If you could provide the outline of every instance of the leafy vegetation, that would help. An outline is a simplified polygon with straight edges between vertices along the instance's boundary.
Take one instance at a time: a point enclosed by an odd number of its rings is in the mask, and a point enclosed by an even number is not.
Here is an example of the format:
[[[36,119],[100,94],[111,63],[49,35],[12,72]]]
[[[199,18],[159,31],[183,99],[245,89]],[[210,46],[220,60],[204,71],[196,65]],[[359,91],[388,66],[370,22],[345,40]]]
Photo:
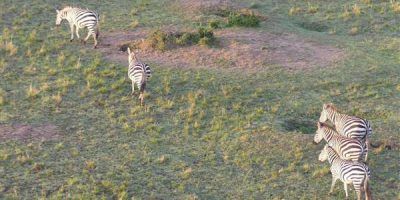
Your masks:
[[[125,44],[121,46],[121,50],[124,52],[129,45],[132,48],[136,48],[146,50],[158,50],[163,51],[181,46],[199,45],[208,46],[215,44],[216,39],[214,36],[212,29],[208,28],[200,27],[197,32],[176,32],[178,33],[167,32],[160,30],[153,31],[146,39],[140,40]]]
[[[229,16],[228,17],[228,21],[227,26],[234,26],[251,27],[255,27],[259,26],[260,22],[261,21],[259,17],[252,12],[230,12]]]
[[[261,23],[257,29],[273,34],[292,33],[310,40],[336,45],[345,50],[347,55],[342,61],[325,68],[316,67],[306,71],[289,71],[277,66],[261,66],[256,73],[221,68],[199,69],[176,69],[167,64],[151,66],[154,72],[148,86],[146,106],[141,107],[137,99],[129,97],[130,83],[126,75],[126,66],[105,60],[102,54],[76,42],[69,43],[69,30],[66,24],[58,30],[54,28],[54,20],[48,17],[54,12],[53,5],[62,1],[0,1],[0,126],[10,124],[55,124],[61,131],[61,138],[54,140],[35,140],[23,141],[0,138],[0,199],[133,199],[280,199],[343,199],[345,195],[339,182],[332,197],[328,196],[331,178],[328,164],[317,162],[317,153],[323,145],[316,146],[311,143],[315,128],[312,123],[317,121],[323,102],[334,102],[341,111],[370,119],[373,126],[372,144],[377,145],[370,154],[368,164],[372,170],[371,187],[375,199],[399,199],[399,133],[400,119],[399,115],[400,71],[399,65],[400,51],[398,5],[395,1],[302,1],[249,1],[248,5],[269,18],[268,23]],[[101,31],[132,30],[132,20],[138,22],[137,27],[155,28],[168,24],[175,24],[179,27],[197,27],[211,19],[221,20],[219,16],[208,16],[195,17],[175,12],[168,1],[145,0],[139,1],[122,0],[102,2],[89,1],[79,2],[81,6],[98,10],[102,17]],[[298,22],[323,24],[329,31],[313,31]],[[184,41],[180,35],[183,44],[198,44],[199,40],[191,40],[191,32]],[[355,199],[354,191],[350,191],[350,198]],[[205,39],[211,33],[204,31]]]

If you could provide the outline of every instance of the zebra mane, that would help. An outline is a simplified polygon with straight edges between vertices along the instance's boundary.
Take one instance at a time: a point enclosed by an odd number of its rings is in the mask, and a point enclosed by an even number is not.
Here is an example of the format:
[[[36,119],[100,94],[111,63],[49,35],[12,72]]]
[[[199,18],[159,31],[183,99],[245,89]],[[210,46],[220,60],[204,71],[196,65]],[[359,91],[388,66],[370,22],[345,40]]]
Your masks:
[[[62,9],[63,10],[73,9],[74,7],[71,6],[67,6]]]
[[[337,108],[331,103],[326,103],[328,104],[324,104],[324,109],[330,109],[336,111],[337,111]]]

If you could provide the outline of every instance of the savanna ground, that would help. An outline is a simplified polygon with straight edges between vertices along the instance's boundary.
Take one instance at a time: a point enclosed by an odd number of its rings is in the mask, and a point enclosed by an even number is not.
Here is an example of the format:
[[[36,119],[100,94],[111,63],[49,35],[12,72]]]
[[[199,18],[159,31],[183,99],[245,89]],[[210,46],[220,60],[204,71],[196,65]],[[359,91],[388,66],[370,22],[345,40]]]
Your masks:
[[[338,199],[344,199],[342,183],[337,183],[334,196],[327,196],[331,180],[328,163],[319,163],[316,156],[324,144],[314,145],[312,139],[323,102],[334,102],[342,111],[369,119],[373,125],[372,148],[368,163],[372,171],[371,186],[375,199],[400,199],[399,189],[400,63],[400,4],[394,1],[379,0],[301,1],[274,0],[222,1],[192,1],[186,0],[166,1],[146,0],[126,1],[68,1],[76,5],[96,10],[101,14],[101,33],[99,50],[92,50],[90,45],[84,46],[77,41],[69,42],[69,28],[65,23],[59,29],[55,28],[55,6],[64,6],[67,2],[46,0],[18,1],[2,0],[0,7],[0,199],[65,199]],[[151,65],[154,73],[149,83],[145,106],[141,107],[137,99],[130,96],[130,83],[126,75],[127,67],[126,53],[118,52],[120,44],[141,38],[154,29],[195,30],[213,21],[225,22],[226,18],[215,13],[215,8],[222,5],[237,9],[248,8],[263,17],[259,26],[251,28],[222,26],[213,31],[220,45],[211,47],[197,45],[161,51],[140,52],[139,56]],[[349,198],[356,198],[353,189]]]

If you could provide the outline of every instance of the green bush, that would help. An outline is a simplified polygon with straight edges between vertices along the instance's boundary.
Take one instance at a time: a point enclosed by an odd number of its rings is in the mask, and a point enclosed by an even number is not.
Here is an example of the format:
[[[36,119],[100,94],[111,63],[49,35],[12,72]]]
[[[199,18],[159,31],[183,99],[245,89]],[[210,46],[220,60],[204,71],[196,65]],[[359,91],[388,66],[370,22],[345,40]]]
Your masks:
[[[228,17],[228,26],[234,26],[251,27],[255,27],[259,26],[260,21],[259,17],[255,15],[256,14],[250,12],[250,13],[231,12],[229,16]]]
[[[214,29],[220,28],[220,22],[215,20],[213,20],[208,23],[209,28]]]
[[[197,45],[196,44],[203,46],[209,46],[213,44],[215,40],[213,30],[209,28],[200,27],[197,32],[185,32],[169,33],[161,30],[157,30],[153,32],[144,40],[139,40],[126,44],[121,45],[120,48],[121,51],[126,51],[127,47],[130,47],[134,49],[153,49],[163,51],[173,48],[181,46]]]

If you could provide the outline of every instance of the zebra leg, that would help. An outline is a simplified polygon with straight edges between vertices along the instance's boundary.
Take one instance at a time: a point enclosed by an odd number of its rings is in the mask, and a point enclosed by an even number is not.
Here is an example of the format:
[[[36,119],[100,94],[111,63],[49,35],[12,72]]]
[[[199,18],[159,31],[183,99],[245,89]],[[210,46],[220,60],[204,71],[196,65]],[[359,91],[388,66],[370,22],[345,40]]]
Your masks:
[[[361,200],[361,192],[358,190],[356,191],[357,195],[357,200]]]
[[[146,82],[144,82],[140,87],[140,93],[139,98],[141,102],[142,107],[144,104],[144,93],[146,85]]]
[[[98,40],[97,42],[97,37],[95,33],[92,33],[92,35],[94,39],[94,47],[92,48],[96,49],[97,48]]]
[[[144,104],[144,95],[142,91],[139,96],[139,98],[141,102],[141,106],[145,105]]]
[[[89,31],[87,36],[86,37],[82,42],[84,43],[82,44],[86,44],[87,41],[91,35],[91,32]]]
[[[332,177],[332,181],[331,186],[329,193],[330,194],[334,193],[333,192],[334,187],[337,180],[337,178],[336,177]]]
[[[343,185],[344,183],[344,188],[346,196],[346,199],[348,199],[348,189],[347,185],[348,187],[347,183],[344,182]]]
[[[369,146],[369,139],[367,138],[365,142],[365,152],[364,161],[366,162],[367,161]]]
[[[70,24],[71,34],[70,42],[72,42],[74,38],[74,25],[72,24]]]
[[[134,95],[134,81],[132,81],[132,90],[131,95]]]
[[[80,39],[79,32],[79,28],[77,27],[75,27],[76,35],[78,39]]]

